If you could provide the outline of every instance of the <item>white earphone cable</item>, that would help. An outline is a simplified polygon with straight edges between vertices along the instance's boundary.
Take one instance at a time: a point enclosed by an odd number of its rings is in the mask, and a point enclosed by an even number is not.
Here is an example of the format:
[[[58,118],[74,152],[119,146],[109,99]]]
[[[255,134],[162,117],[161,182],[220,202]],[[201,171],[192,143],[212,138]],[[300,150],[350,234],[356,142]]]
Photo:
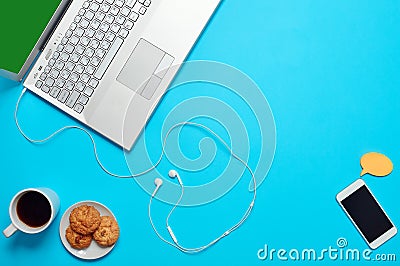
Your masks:
[[[144,175],[155,169],[161,162],[165,154],[165,150],[166,142],[171,133],[174,129],[188,125],[204,129],[218,139],[230,153],[230,155],[244,165],[251,175],[254,187],[252,200],[249,206],[240,220],[220,236],[206,245],[196,248],[186,248],[182,246],[174,238],[174,243],[167,240],[158,232],[153,222],[151,215],[151,205],[154,196],[151,196],[148,207],[148,215],[152,228],[158,237],[164,242],[176,248],[185,253],[195,253],[203,251],[216,243],[240,227],[249,216],[253,208],[256,198],[257,192],[256,190],[257,186],[255,177],[253,172],[247,163],[237,155],[233,151],[223,139],[211,129],[204,125],[193,122],[181,122],[174,125],[169,129],[163,139],[161,154],[158,160],[149,168],[139,173],[128,175],[120,175],[110,172],[103,164],[98,156],[96,143],[89,131],[79,126],[65,126],[57,130],[45,138],[37,140],[27,136],[22,129],[19,123],[18,117],[19,105],[23,96],[26,92],[26,88],[24,88],[21,93],[17,101],[14,116],[15,123],[19,131],[26,140],[32,143],[37,144],[45,143],[63,132],[72,129],[80,130],[88,136],[93,146],[93,150],[96,161],[102,170],[110,176],[121,178],[132,178]],[[179,198],[170,211],[166,219],[166,225],[172,234],[172,230],[169,225],[169,220],[172,214],[179,205],[184,195],[184,186],[180,182],[181,193]]]
[[[189,125],[193,125],[197,127],[201,127],[216,137],[225,147],[230,153],[232,157],[236,159],[244,165],[251,175],[254,187],[253,196],[252,200],[249,206],[240,220],[234,225],[217,238],[209,243],[201,247],[195,248],[186,248],[179,244],[169,224],[169,220],[172,214],[180,203],[183,197],[184,193],[184,187],[179,181],[181,189],[181,193],[179,198],[172,208],[167,216],[166,221],[166,226],[174,242],[167,241],[157,230],[153,222],[151,215],[151,207],[153,196],[150,199],[148,207],[148,214],[149,218],[152,228],[158,237],[164,242],[178,249],[183,252],[192,254],[200,252],[210,247],[231,233],[239,228],[247,219],[253,209],[256,198],[256,181],[255,176],[248,164],[237,155],[233,151],[222,138],[209,128],[203,125],[195,123],[189,122],[183,122],[178,126]],[[174,126],[170,129],[172,129],[176,126]]]

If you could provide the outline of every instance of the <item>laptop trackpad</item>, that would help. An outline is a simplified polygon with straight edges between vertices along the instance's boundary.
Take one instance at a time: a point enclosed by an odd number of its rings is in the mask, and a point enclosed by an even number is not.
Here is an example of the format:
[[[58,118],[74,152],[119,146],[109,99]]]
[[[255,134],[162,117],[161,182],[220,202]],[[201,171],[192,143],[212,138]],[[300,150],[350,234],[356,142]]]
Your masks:
[[[147,99],[151,99],[168,69],[174,61],[173,57],[154,45],[141,38],[136,47],[130,56],[117,78],[117,80],[124,85]]]

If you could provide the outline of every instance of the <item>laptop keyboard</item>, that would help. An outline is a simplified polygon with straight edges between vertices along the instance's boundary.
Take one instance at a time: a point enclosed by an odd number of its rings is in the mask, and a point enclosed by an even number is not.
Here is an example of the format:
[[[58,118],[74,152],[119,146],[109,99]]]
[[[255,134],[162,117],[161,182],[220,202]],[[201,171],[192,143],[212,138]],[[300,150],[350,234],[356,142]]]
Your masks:
[[[89,101],[100,81],[129,33],[140,18],[142,16],[146,14],[147,9],[151,4],[151,0],[87,0],[83,5],[54,53],[48,63],[35,85],[39,89],[48,94],[76,112],[81,114]]]

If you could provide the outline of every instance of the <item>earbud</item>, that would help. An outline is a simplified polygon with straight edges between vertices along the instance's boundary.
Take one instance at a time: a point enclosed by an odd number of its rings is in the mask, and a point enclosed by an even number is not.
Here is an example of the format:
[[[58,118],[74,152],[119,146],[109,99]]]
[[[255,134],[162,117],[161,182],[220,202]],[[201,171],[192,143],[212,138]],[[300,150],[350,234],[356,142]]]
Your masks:
[[[178,181],[181,186],[183,186],[182,180],[181,179],[177,171],[175,170],[170,170],[168,174],[170,178],[177,178]]]
[[[156,187],[152,195],[152,197],[154,197],[159,189],[162,185],[163,183],[162,179],[158,178],[157,177],[154,181],[154,183],[156,186]]]
[[[170,170],[168,174],[170,178],[176,178],[174,177],[178,176],[178,174],[176,170]]]

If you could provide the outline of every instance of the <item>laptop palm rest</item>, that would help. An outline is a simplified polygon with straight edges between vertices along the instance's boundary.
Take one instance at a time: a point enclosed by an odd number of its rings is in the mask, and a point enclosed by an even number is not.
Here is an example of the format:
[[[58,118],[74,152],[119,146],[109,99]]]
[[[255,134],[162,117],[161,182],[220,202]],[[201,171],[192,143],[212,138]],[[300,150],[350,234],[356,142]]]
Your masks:
[[[136,47],[131,54],[117,78],[117,81],[121,83],[143,97],[149,100],[151,99],[166,73],[168,69],[174,61],[174,58],[159,48],[144,39],[140,39]]]

